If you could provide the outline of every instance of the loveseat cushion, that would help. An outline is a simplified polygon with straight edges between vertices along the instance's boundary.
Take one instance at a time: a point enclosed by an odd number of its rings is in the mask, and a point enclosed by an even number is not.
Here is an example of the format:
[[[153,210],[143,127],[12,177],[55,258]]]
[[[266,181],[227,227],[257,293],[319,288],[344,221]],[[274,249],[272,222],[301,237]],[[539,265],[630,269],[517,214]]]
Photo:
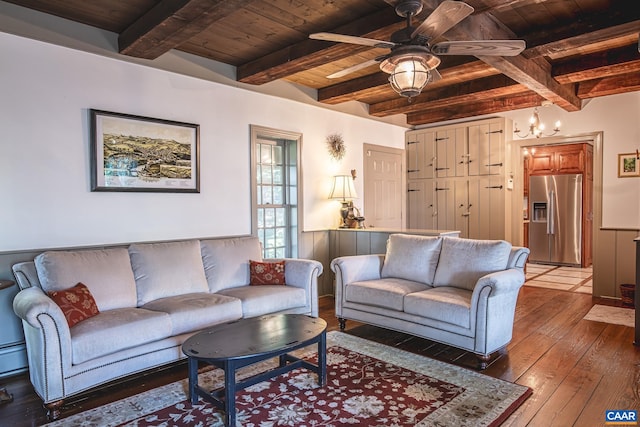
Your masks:
[[[71,331],[72,359],[73,364],[78,364],[122,350],[135,347],[171,336],[171,322],[169,314],[138,308],[123,308],[103,312],[76,325]]]
[[[470,328],[470,312],[472,291],[451,287],[438,287],[406,295],[404,301],[404,311],[407,313],[444,322],[465,328]]]
[[[440,254],[441,243],[441,239],[437,237],[400,234],[391,234],[388,239],[385,258],[381,273],[381,278],[400,278],[429,285],[433,284],[434,277]]]
[[[126,248],[108,248],[110,249],[90,250],[47,251],[35,257],[34,261],[39,280],[44,291],[48,293],[68,289],[80,283],[86,284],[100,311],[136,306],[136,283],[129,258],[129,254]]]
[[[506,269],[511,249],[511,243],[500,240],[482,240],[448,237],[444,237],[442,241],[442,245],[439,262],[436,271],[433,285],[437,287],[444,286],[451,286],[469,290],[473,290],[478,279],[487,274]]]
[[[224,322],[235,320],[242,318],[242,308],[241,301],[235,298],[217,294],[213,294],[208,293],[194,293],[181,295],[155,300],[145,304],[142,308],[150,310],[164,312],[170,315],[172,327],[172,335],[177,335],[202,329]]]
[[[360,281],[347,284],[344,293],[344,297],[347,302],[376,306],[399,311],[404,311],[404,297],[408,294],[421,291],[431,287],[422,283],[396,278],[388,278],[372,280]]]
[[[306,307],[307,301],[307,295],[304,289],[292,286],[272,285],[263,285],[259,286],[244,286],[221,290],[219,293],[230,297],[238,298],[242,303],[243,318],[247,318],[299,308],[302,309]]]
[[[200,250],[200,243],[196,240],[163,243],[133,244],[129,246],[129,253],[137,287],[137,301],[140,306],[157,299],[183,294],[198,292],[207,292],[208,288],[203,266]]]
[[[248,285],[250,282],[250,273],[249,264],[250,260],[262,261],[262,253],[260,243],[258,237],[247,237],[220,239],[214,239],[202,240],[200,243],[203,263],[207,281],[210,292],[216,292],[225,289]]]

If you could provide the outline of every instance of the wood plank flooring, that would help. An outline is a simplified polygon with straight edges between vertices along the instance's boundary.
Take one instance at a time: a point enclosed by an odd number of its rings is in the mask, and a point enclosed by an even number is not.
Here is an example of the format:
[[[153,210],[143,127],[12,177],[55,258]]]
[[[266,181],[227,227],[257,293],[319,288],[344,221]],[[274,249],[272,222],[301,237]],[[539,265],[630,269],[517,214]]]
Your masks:
[[[526,285],[521,290],[517,306],[513,338],[507,349],[498,354],[484,373],[491,376],[531,387],[534,394],[502,425],[509,426],[604,426],[604,414],[607,409],[640,409],[640,348],[633,345],[633,328],[584,320],[584,316],[594,304],[591,295],[579,292],[570,292]],[[68,415],[105,404],[186,377],[186,363],[178,363],[165,369],[154,371],[100,390],[70,403],[63,408],[63,415]],[[447,346],[400,333],[349,321],[346,332],[406,350],[466,367],[475,365],[475,358],[469,353]],[[0,380],[14,396],[14,401],[0,406],[0,425],[16,427],[41,425],[47,422],[41,402],[32,390],[27,374]],[[327,320],[330,330],[338,330],[331,296],[320,299],[320,316]],[[608,304],[602,300],[596,303]]]

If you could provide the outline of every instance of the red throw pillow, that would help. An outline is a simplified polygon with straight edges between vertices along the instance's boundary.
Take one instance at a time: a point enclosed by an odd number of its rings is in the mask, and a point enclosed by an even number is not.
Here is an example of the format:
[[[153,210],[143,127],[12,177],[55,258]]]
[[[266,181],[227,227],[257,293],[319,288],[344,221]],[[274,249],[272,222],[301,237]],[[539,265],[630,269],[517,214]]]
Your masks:
[[[269,262],[250,261],[250,285],[285,285],[285,261]]]
[[[99,314],[99,311],[96,303],[88,288],[83,283],[79,283],[71,288],[59,291],[50,292],[49,295],[62,310],[69,326],[72,327],[82,321]]]

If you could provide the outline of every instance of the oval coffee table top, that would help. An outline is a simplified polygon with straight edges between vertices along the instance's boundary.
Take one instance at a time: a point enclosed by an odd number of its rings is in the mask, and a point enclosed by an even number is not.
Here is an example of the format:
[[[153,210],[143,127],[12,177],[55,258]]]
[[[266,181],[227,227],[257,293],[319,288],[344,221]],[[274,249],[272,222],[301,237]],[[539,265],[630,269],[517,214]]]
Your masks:
[[[301,314],[278,314],[238,320],[213,326],[194,335],[186,340],[182,347],[183,353],[190,357],[212,360],[225,360],[249,358],[257,356],[265,356],[272,352],[278,352],[299,346],[307,341],[311,341],[326,330],[327,324],[323,319]]]

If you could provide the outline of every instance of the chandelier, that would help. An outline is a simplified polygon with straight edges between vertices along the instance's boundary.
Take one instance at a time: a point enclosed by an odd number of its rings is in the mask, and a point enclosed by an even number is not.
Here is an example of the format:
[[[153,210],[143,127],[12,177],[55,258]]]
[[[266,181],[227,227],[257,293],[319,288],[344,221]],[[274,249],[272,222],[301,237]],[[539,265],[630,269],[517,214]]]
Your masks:
[[[532,115],[529,120],[529,131],[524,135],[520,135],[521,131],[518,127],[517,123],[515,123],[514,128],[515,126],[514,133],[521,138],[525,138],[531,135],[537,138],[544,136],[552,136],[560,131],[561,122],[556,120],[553,130],[553,132],[544,134],[545,127],[544,123],[541,122],[539,116],[538,108],[536,106]],[[544,103],[541,105],[546,106],[551,105],[551,103]]]
[[[400,95],[410,99],[419,95],[424,87],[434,78],[431,70],[436,68],[440,63],[440,59],[429,52],[427,48],[423,46],[412,45],[397,48],[394,55],[384,60],[380,65],[380,69],[384,72],[390,74],[389,79],[392,88]]]

